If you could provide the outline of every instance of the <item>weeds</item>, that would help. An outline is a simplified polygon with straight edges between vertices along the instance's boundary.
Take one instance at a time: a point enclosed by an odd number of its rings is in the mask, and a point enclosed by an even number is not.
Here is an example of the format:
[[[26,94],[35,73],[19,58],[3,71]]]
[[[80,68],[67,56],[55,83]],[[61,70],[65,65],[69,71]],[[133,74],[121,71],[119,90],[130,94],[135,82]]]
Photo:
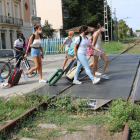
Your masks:
[[[108,130],[110,135],[112,135],[114,131],[115,132],[123,131],[124,127],[128,121],[128,124],[132,133],[131,139],[139,140],[140,138],[140,108],[138,104],[133,104],[129,102],[131,101],[123,101],[121,97],[119,97],[121,98],[116,101],[112,101],[112,102],[109,109],[106,113],[105,116],[109,117],[108,118],[107,120],[106,118],[105,124],[107,125],[105,125],[107,129]],[[132,115],[133,117],[130,116]]]
[[[4,131],[2,135],[0,135],[0,139],[18,139],[22,137],[34,138],[44,140],[60,136],[59,132],[66,131],[70,133],[74,131],[82,131],[84,126],[89,125],[97,125],[99,124],[105,127],[108,131],[109,135],[113,135],[114,132],[118,132],[123,131],[125,125],[127,121],[132,132],[131,139],[140,139],[140,109],[139,105],[130,103],[129,101],[123,101],[121,97],[117,101],[112,101],[109,106],[109,110],[99,114],[94,113],[88,108],[87,103],[90,97],[85,100],[78,99],[73,95],[68,94],[60,96],[58,96],[50,101],[50,94],[45,94],[44,96],[35,94],[37,93],[33,93],[25,96],[19,96],[13,97],[8,100],[0,100],[0,106],[3,112],[0,112],[0,117],[2,121],[3,119],[3,124],[5,124],[4,120],[9,120],[14,117],[22,114],[26,110],[36,105],[41,101],[45,101],[48,105],[47,112],[40,108],[33,114],[28,117],[30,118],[23,118],[18,124],[14,131],[11,135],[7,135]],[[58,127],[55,129],[44,129],[38,126],[38,124],[54,124]],[[129,116],[132,114],[133,118]],[[5,115],[10,112],[11,114]]]

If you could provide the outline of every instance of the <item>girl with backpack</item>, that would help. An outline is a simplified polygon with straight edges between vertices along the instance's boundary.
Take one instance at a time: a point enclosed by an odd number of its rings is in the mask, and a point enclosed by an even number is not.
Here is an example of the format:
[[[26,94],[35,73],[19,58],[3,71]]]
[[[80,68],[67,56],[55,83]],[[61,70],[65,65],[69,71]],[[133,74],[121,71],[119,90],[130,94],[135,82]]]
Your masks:
[[[62,70],[64,70],[64,68],[68,60],[68,59],[72,59],[74,57],[68,54],[68,49],[69,49],[72,42],[72,40],[74,37],[74,32],[72,31],[71,30],[68,34],[69,36],[65,38],[65,40],[57,53],[58,55],[65,44],[65,51],[66,57],[63,63]]]
[[[104,24],[102,23],[98,23],[97,28],[97,30],[94,34],[93,41],[92,45],[96,47],[95,48],[101,51],[101,53],[97,52],[99,51],[94,50],[93,54],[94,56],[94,60],[93,64],[94,62],[93,67],[93,76],[95,76],[95,72],[97,71],[97,67],[99,56],[104,60],[104,64],[103,66],[101,78],[108,79],[109,79],[109,77],[105,75],[105,71],[108,63],[108,59],[105,54],[102,44],[102,36],[101,32],[104,32],[105,31]]]
[[[28,51],[31,46],[31,57],[32,57],[35,64],[35,67],[31,69],[26,73],[24,73],[24,77],[27,82],[28,80],[28,75],[34,71],[38,69],[39,79],[39,83],[45,83],[46,81],[42,79],[42,59],[44,55],[44,53],[42,47],[42,42],[39,34],[43,33],[42,32],[42,28],[41,25],[35,24],[34,25],[34,29],[35,33],[32,35],[31,36],[29,40],[28,46],[24,57],[26,58],[27,56]]]
[[[97,50],[97,52],[101,53],[101,51],[96,48],[92,46],[88,39],[87,40],[86,36],[88,33],[88,27],[86,26],[82,26],[80,30],[81,33],[80,36],[76,37],[74,47],[74,59],[77,59],[78,60],[77,65],[75,72],[74,81],[73,79],[73,84],[81,84],[83,83],[79,81],[78,78],[79,73],[82,67],[82,65],[85,69],[86,73],[90,78],[91,79],[93,84],[95,84],[99,82],[100,80],[100,78],[97,78],[92,75],[88,62],[86,57],[87,51],[87,47],[90,46],[90,48]]]

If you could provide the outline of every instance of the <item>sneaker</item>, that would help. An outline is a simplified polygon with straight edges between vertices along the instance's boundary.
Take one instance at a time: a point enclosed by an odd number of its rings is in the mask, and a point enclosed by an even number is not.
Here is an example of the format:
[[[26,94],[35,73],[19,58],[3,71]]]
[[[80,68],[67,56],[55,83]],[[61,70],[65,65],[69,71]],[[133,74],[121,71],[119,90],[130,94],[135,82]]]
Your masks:
[[[31,75],[36,74],[34,73],[36,72],[32,72],[32,73],[29,74]]]
[[[92,80],[93,84],[94,84],[98,83],[100,80],[100,78],[95,77],[93,81]]]
[[[95,76],[101,76],[102,74],[98,72],[97,73],[96,71]]]
[[[78,80],[73,80],[73,84],[81,84],[83,83]]]
[[[101,78],[108,79],[110,78],[104,74],[104,75],[101,76]]]
[[[2,83],[2,85],[0,87],[3,88],[7,87],[9,84],[7,83]]]
[[[39,83],[46,83],[46,80],[41,79],[40,81],[39,79]]]
[[[24,75],[25,82],[26,81],[28,81],[28,74],[27,76],[25,72]]]

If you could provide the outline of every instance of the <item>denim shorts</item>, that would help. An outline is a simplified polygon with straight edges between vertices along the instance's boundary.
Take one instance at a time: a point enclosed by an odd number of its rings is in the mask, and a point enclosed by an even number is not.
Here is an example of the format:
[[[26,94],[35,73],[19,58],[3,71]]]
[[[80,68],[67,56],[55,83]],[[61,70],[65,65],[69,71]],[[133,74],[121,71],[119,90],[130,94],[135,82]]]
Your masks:
[[[31,48],[31,57],[36,57],[40,55],[41,55],[41,51],[39,47],[39,49]]]

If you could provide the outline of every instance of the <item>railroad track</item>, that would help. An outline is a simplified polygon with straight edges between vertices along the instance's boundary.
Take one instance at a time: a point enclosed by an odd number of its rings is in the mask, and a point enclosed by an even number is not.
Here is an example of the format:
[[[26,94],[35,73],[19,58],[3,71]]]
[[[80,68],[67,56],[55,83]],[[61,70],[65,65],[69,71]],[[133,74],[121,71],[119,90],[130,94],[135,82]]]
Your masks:
[[[134,81],[131,89],[130,95],[128,99],[133,105],[135,103],[136,95],[138,87],[138,85],[140,78],[140,61],[139,63],[139,67],[138,65],[137,71],[135,75]],[[131,133],[130,135],[130,129],[128,125],[128,123],[127,123],[124,128],[122,140],[129,140],[130,138]],[[130,116],[131,118],[132,116],[132,112]]]
[[[3,135],[3,132],[6,132],[8,134],[12,132],[16,127],[20,121],[21,120],[24,118],[24,119],[27,118],[36,111],[38,110],[36,109],[43,107],[45,110],[47,107],[47,105],[45,101],[42,102],[36,106],[27,111],[11,121],[5,125],[0,128],[0,135]],[[140,42],[138,42],[133,45],[127,48],[126,50],[122,51],[122,52],[111,59],[108,61],[110,62],[114,60],[116,58],[122,54],[123,54],[138,44]],[[73,86],[75,85],[73,84],[71,84],[60,91],[53,96],[52,96],[50,100],[61,94],[68,89]],[[126,125],[124,130],[123,137],[124,139],[122,140],[128,140],[129,133],[129,129],[128,125]],[[88,76],[86,75],[81,78],[78,80],[82,80]],[[133,93],[132,99],[131,99],[133,102],[135,97],[133,97],[134,95]],[[102,67],[104,65],[102,65],[98,67],[98,69]],[[140,73],[140,69],[139,68],[139,73]],[[140,76],[140,74],[139,75],[137,76]]]

